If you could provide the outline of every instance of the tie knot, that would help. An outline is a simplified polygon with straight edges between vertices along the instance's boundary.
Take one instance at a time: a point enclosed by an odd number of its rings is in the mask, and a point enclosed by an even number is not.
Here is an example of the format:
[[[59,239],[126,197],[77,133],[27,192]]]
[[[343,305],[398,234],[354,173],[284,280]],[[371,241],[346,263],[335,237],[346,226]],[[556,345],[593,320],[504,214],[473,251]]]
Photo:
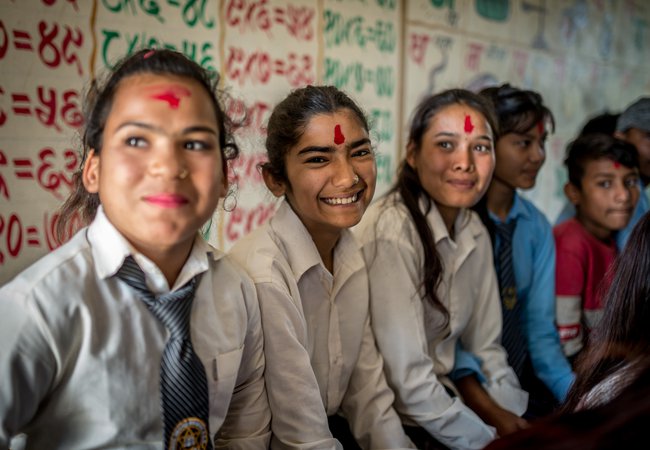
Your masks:
[[[517,221],[513,220],[507,223],[498,222],[494,222],[495,226],[496,234],[500,238],[508,242],[512,242],[512,238],[516,226],[516,222]]]
[[[191,280],[178,290],[156,297],[146,285],[145,274],[130,254],[125,259],[123,265],[115,275],[134,289],[140,296],[152,314],[161,321],[170,332],[172,339],[179,339],[190,338],[190,316],[198,275]]]

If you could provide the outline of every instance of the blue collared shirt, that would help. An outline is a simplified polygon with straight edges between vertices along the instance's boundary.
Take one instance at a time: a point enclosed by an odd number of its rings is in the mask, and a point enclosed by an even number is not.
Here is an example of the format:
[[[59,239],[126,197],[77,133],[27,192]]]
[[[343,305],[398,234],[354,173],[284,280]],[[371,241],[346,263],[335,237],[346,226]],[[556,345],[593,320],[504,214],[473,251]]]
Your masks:
[[[528,348],[535,374],[549,389],[559,401],[563,401],[575,376],[562,350],[555,323],[555,247],[551,226],[543,214],[529,201],[515,193],[513,205],[506,219],[506,223],[516,218],[517,222],[513,238],[513,260],[518,300],[523,302],[522,327],[528,341]],[[463,349],[458,349],[454,372],[464,368],[480,374],[479,366],[471,362],[471,355],[463,354]],[[495,244],[495,255],[499,253],[500,241],[497,237]],[[495,222],[500,220],[490,212],[490,218]]]

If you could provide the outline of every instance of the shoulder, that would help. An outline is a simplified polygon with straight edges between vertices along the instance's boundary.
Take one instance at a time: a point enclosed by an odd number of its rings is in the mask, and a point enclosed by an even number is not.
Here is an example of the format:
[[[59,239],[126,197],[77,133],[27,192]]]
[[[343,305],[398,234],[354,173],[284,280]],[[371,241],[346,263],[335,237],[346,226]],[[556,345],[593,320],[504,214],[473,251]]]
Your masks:
[[[562,252],[566,252],[570,251],[576,253],[582,253],[589,248],[589,241],[587,233],[579,222],[575,219],[571,219],[553,227],[553,233],[558,257],[561,257]]]
[[[377,239],[390,240],[398,240],[406,235],[410,235],[414,229],[413,221],[411,216],[405,205],[400,201],[398,194],[390,194],[375,201],[368,209],[364,215],[361,223],[354,228],[354,234],[361,244]]]
[[[236,242],[228,252],[228,257],[237,264],[242,267],[253,280],[255,282],[263,281],[271,277],[273,268],[274,262],[281,261],[287,259],[284,255],[277,239],[274,239],[273,232],[267,223],[247,235]]]

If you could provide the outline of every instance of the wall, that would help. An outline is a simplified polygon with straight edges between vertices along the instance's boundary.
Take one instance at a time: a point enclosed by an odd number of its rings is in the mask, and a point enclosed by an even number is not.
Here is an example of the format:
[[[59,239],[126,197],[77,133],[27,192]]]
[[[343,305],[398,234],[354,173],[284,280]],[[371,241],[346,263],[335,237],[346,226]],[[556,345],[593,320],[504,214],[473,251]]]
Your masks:
[[[378,196],[390,186],[400,155],[409,114],[421,96],[450,87],[476,88],[505,81],[540,91],[555,114],[558,127],[549,142],[548,157],[536,188],[527,195],[553,219],[561,204],[564,178],[561,159],[565,144],[588,117],[607,108],[617,110],[650,90],[648,53],[650,8],[643,0],[607,1],[481,0],[0,0],[0,284],[57,245],[52,232],[57,208],[70,191],[72,174],[79,164],[78,132],[82,123],[82,97],[90,79],[101,74],[122,55],[143,46],[163,46],[182,50],[201,64],[222,74],[222,86],[229,95],[227,108],[231,115],[246,119],[246,126],[236,134],[244,153],[233,167],[232,180],[237,186],[237,206],[231,213],[216,212],[210,231],[210,241],[224,249],[272,215],[275,203],[254,167],[263,159],[264,126],[273,106],[293,88],[310,83],[336,84],[360,102],[373,122],[373,137],[378,153]]]

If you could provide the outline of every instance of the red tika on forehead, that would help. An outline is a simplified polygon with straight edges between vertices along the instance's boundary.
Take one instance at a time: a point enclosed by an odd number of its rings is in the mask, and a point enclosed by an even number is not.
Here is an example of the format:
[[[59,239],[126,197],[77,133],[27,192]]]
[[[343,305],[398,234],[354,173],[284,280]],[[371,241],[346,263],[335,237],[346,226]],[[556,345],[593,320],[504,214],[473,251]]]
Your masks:
[[[613,161],[613,164],[615,169],[619,169],[621,167],[621,163],[620,163],[617,161]]]
[[[169,86],[171,87],[166,87],[160,92],[151,95],[151,98],[167,102],[172,109],[176,109],[180,106],[181,97],[189,97],[191,94],[189,90],[183,87],[179,86]]]
[[[540,120],[537,124],[537,128],[540,135],[541,135],[544,133],[545,125],[543,120]]]
[[[334,144],[339,145],[345,142],[345,137],[342,132],[341,127],[338,123],[335,127],[334,132]]]
[[[474,126],[472,123],[471,118],[469,115],[465,115],[464,130],[466,133],[470,133],[473,131],[474,127]]]

